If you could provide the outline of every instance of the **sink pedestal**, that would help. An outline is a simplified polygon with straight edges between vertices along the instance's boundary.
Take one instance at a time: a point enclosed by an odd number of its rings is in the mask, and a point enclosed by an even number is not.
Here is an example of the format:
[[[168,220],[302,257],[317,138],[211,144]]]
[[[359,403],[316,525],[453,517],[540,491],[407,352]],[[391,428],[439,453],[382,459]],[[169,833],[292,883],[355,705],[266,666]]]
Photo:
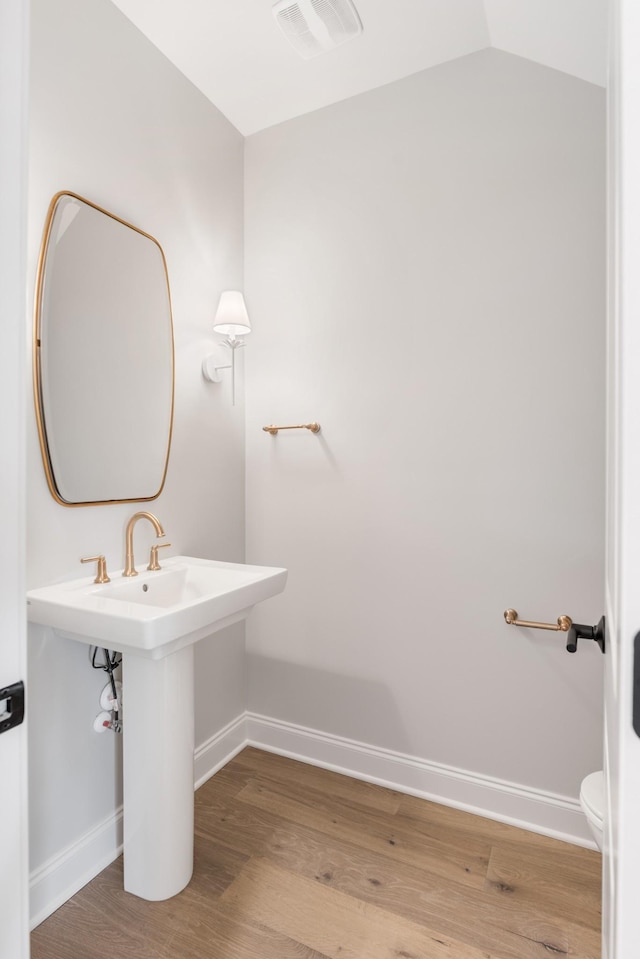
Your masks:
[[[192,644],[156,661],[129,653],[123,655],[124,851],[124,889],[146,900],[163,900],[177,894],[189,883],[193,869],[194,811],[194,648]]]

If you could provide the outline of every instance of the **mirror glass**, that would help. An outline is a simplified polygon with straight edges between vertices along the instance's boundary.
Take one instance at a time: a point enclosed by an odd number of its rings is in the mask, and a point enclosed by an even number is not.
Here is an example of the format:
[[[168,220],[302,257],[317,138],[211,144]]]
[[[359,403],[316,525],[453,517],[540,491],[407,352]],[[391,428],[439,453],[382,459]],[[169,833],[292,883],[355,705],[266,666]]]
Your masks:
[[[37,278],[34,345],[35,397],[42,456],[50,490],[58,502],[71,506],[156,499],[163,487],[168,460],[172,424],[174,379],[173,331],[167,269],[162,249],[154,238],[77,195],[64,192],[53,197],[45,228]]]

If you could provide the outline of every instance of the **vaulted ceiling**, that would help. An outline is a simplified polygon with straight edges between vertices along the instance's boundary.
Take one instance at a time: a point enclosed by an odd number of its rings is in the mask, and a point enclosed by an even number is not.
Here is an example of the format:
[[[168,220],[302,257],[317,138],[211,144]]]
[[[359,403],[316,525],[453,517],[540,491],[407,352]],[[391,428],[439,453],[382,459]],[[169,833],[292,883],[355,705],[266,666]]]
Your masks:
[[[309,60],[302,59],[282,35],[272,14],[273,0],[112,0],[124,13],[220,110],[245,135],[453,59],[489,47],[498,48],[602,86],[606,85],[606,68],[608,0],[354,0],[364,26],[362,35],[323,55]]]

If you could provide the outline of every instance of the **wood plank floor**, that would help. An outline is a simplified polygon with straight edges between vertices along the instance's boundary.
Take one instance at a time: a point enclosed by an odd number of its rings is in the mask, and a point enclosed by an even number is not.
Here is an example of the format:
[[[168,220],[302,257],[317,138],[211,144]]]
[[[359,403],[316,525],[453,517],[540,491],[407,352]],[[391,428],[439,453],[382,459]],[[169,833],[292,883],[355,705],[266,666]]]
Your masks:
[[[195,875],[185,892],[163,903],[148,903],[122,891],[122,859],[114,863],[32,933],[32,959],[103,959],[105,954],[130,959],[546,959],[553,955],[584,959],[600,958],[600,854],[279,757],[248,747],[196,793]]]

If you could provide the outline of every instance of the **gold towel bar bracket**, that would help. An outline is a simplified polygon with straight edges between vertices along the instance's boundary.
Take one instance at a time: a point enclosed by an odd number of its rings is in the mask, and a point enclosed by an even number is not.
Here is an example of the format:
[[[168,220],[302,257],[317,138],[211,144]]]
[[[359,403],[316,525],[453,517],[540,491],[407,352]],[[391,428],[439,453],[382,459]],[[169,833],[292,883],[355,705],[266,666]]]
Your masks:
[[[563,615],[559,616],[556,624],[545,623],[521,620],[518,617],[518,612],[511,608],[504,611],[504,618],[507,624],[525,627],[554,631],[559,631],[568,632],[571,628],[572,624],[572,620],[569,616]]]
[[[306,429],[314,433],[319,433],[321,428],[318,422],[312,422],[312,423],[289,426],[279,426],[271,425],[263,427],[263,431],[270,433],[272,435],[277,435],[279,430],[302,429]]]

